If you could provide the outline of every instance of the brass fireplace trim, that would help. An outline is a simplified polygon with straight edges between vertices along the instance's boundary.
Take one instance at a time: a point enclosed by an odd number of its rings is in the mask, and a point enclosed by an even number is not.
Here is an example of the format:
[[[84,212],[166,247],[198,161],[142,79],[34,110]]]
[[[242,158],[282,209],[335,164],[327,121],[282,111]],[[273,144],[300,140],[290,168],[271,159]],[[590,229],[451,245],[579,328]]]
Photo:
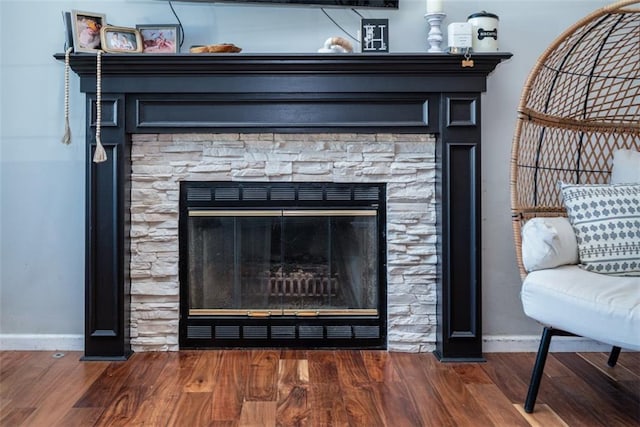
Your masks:
[[[189,309],[189,316],[236,316],[259,317],[269,317],[286,316],[309,317],[334,316],[378,316],[378,309],[327,309],[307,310],[285,309],[253,309],[249,310],[245,309]]]
[[[373,209],[362,209],[358,210],[354,209],[350,210],[342,209],[322,209],[318,210],[283,210],[283,216],[288,217],[322,216],[377,216],[377,211]]]
[[[377,210],[373,209],[331,209],[287,210],[276,209],[272,210],[190,210],[188,213],[189,217],[279,217],[297,217],[320,216],[377,216]]]
[[[278,217],[282,216],[282,210],[190,210],[188,213],[189,217],[230,217],[234,216],[245,217]]]

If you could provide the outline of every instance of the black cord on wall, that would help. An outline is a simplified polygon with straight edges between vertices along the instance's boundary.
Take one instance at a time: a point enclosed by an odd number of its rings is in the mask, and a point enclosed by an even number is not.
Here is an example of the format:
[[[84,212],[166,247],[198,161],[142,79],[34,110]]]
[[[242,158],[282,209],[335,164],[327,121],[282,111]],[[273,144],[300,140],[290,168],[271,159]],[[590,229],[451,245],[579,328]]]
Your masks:
[[[176,12],[173,6],[171,1],[168,1],[169,5],[178,23],[180,31],[180,40],[179,49],[181,49],[184,42],[184,28],[181,21]]]
[[[334,25],[335,25],[349,37],[358,43],[360,43],[360,40],[359,40],[351,34],[331,17],[324,8],[321,8],[321,10]],[[362,18],[362,15],[354,9],[352,8],[351,10]]]
[[[179,48],[181,49],[183,45],[184,41],[184,27],[180,19],[173,6],[172,1],[169,1],[168,3],[172,12],[178,23],[180,31],[180,43]],[[349,37],[358,43],[360,43],[359,39],[351,34],[331,17],[324,8],[321,8],[322,11],[331,22],[335,25]],[[363,16],[355,9],[351,7],[351,11],[358,15],[361,19]]]

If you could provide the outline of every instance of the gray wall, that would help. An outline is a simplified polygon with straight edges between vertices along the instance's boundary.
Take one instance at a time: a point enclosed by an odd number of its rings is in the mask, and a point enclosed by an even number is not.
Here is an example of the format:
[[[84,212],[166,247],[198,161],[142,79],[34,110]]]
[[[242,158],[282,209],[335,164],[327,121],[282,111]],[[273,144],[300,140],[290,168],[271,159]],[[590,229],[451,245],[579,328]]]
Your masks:
[[[18,347],[30,340],[9,341],[18,334],[52,334],[51,345],[59,347],[81,345],[79,338],[83,330],[84,231],[84,98],[78,92],[78,78],[71,74],[71,123],[74,144],[65,146],[60,143],[63,127],[63,65],[52,58],[52,54],[63,50],[63,32],[60,11],[73,9],[106,13],[109,24],[123,26],[175,22],[166,2],[154,0],[60,1],[0,0],[0,142],[1,252],[0,279],[0,345]],[[542,51],[563,31],[584,16],[609,2],[594,0],[500,0],[469,1],[445,0],[446,23],[465,20],[468,14],[482,10],[498,13],[500,20],[499,39],[501,50],[514,53],[513,59],[499,65],[488,81],[488,91],[483,97],[483,272],[484,332],[490,336],[516,336],[537,334],[540,327],[523,316],[519,300],[519,284],[510,226],[508,181],[510,148],[521,89],[529,71]],[[239,6],[186,3],[173,3],[187,31],[185,45],[231,42],[244,48],[244,52],[315,52],[328,37],[343,34],[317,9]],[[393,52],[426,52],[425,0],[401,0],[398,11],[360,11],[367,17],[388,17],[390,21],[390,47]],[[339,23],[355,34],[360,18],[347,10],[336,9],[328,11]],[[65,336],[77,337],[75,341],[64,343],[59,338]]]

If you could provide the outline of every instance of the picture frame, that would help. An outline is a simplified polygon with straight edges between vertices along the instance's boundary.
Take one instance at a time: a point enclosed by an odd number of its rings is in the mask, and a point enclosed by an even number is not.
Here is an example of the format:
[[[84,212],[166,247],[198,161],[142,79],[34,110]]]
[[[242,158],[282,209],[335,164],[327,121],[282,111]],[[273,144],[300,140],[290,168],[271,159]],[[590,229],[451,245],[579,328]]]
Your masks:
[[[361,18],[361,53],[389,53],[389,19],[377,19]]]
[[[140,32],[143,42],[143,53],[178,53],[180,48],[181,38],[180,26],[176,24],[146,24],[144,25],[136,25],[136,29]]]
[[[71,22],[73,38],[74,52],[85,52],[94,53],[101,49],[101,42],[100,31],[106,24],[106,15],[101,13],[85,12],[73,10],[71,14],[72,17]]]
[[[141,53],[143,45],[142,42],[142,38],[139,31],[135,28],[111,26],[108,25],[101,28],[101,44],[103,52],[112,53]]]
[[[62,17],[64,32],[64,52],[69,48],[74,48],[73,34],[73,30],[71,12],[67,11],[62,11]]]

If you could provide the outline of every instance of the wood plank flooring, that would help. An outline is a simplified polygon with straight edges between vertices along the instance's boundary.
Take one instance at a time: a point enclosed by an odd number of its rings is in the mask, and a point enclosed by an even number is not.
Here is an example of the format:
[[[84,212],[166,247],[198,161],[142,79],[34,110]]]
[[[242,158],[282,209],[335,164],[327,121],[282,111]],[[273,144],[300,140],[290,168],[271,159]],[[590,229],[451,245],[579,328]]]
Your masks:
[[[415,354],[378,351],[282,350],[247,350],[184,351],[169,353],[135,353],[128,362],[79,362],[80,353],[71,352],[57,359],[52,352],[0,352],[0,426],[66,426],[352,426],[360,427],[445,426],[640,426],[640,353],[622,352],[617,367],[608,368],[605,353],[553,353],[549,355],[535,413],[526,415],[522,409],[535,353],[508,353],[486,354],[487,362],[474,364],[440,363],[430,354]]]

